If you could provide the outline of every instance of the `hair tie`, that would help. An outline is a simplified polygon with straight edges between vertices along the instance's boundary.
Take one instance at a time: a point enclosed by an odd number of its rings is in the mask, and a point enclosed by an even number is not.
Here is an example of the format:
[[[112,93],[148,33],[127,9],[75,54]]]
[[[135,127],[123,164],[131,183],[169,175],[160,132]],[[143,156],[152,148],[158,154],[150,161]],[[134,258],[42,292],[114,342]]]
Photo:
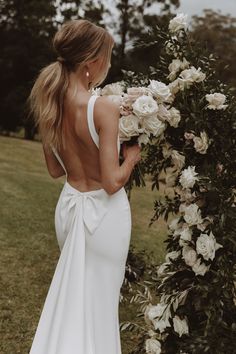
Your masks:
[[[59,56],[59,58],[58,56],[56,60],[61,63],[65,63],[65,59],[63,57]]]

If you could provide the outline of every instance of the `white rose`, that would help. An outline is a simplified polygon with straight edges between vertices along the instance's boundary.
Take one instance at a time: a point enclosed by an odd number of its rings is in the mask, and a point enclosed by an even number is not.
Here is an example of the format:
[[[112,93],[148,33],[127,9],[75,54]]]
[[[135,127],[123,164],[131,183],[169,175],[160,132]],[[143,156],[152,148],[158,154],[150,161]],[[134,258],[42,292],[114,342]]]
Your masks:
[[[139,145],[144,144],[146,145],[149,141],[149,136],[146,134],[145,133],[141,134],[138,138],[138,143]]]
[[[202,154],[205,154],[207,151],[209,145],[208,141],[208,137],[206,133],[207,132],[201,132],[200,135],[200,137],[194,137],[193,139],[194,143],[194,147],[196,151]]]
[[[181,320],[179,316],[175,315],[173,319],[174,329],[177,334],[178,332],[179,337],[180,337],[184,334],[188,334],[189,332],[188,324],[186,318],[185,316],[185,318]]]
[[[129,97],[134,99],[135,100],[139,97],[143,95],[151,95],[150,90],[146,87],[130,87],[128,88],[127,89],[127,93]]]
[[[123,105],[122,104],[123,100],[122,96],[118,95],[108,95],[107,98],[119,106]]]
[[[188,29],[187,28],[187,20],[188,16],[182,13],[180,13],[171,20],[170,19],[169,25],[169,29],[171,33],[177,32],[183,29],[184,30]]]
[[[145,117],[156,116],[156,114],[158,111],[158,106],[156,101],[150,96],[143,95],[139,97],[138,97],[134,103],[132,105],[134,114],[135,114],[139,117]]]
[[[132,113],[133,113],[133,109],[132,105],[139,96],[138,95],[136,96],[129,95],[126,93],[124,93],[123,98],[122,106],[120,111],[121,115],[128,115]]]
[[[155,329],[158,330],[157,329],[162,333],[166,327],[170,327],[169,318],[171,315],[168,304],[159,303],[156,305],[151,305],[147,306],[146,311],[145,309],[144,317],[147,324],[148,324],[150,320],[151,322],[154,326]],[[161,319],[159,318],[162,317]]]
[[[187,265],[192,267],[195,263],[197,259],[197,255],[196,251],[192,248],[186,245],[185,245],[182,250],[182,257]]]
[[[217,243],[215,238],[212,232],[209,233],[211,234],[201,234],[198,238],[196,243],[196,247],[197,253],[202,255],[205,260],[209,260],[209,259],[213,260],[215,256],[215,251],[224,246],[221,246],[223,245]]]
[[[185,156],[181,154],[176,150],[172,150],[171,154],[171,158],[173,163],[176,168],[180,170],[184,167],[185,163]]]
[[[145,314],[146,312],[146,315],[151,321],[157,317],[161,317],[163,313],[166,308],[166,304],[159,303],[156,305],[152,305],[150,304],[147,308]]]
[[[139,122],[139,118],[136,116],[132,114],[127,116],[122,116],[119,120],[119,134],[121,138],[124,137],[129,137],[138,135],[140,133]]]
[[[170,72],[174,72],[174,71],[176,72],[180,70],[184,70],[184,69],[188,68],[188,67],[190,63],[185,59],[187,58],[183,58],[183,61],[182,61],[179,59],[173,59],[168,68]]]
[[[162,104],[161,104],[157,107],[159,107],[157,114],[158,119],[159,119],[164,122],[165,121],[169,120],[171,117],[170,111]]]
[[[146,353],[151,354],[161,354],[161,344],[158,340],[151,338],[147,339],[146,339],[145,343],[145,347]]]
[[[170,116],[168,118],[167,116],[167,121],[168,121],[170,125],[176,128],[177,128],[179,123],[181,119],[181,116],[179,110],[175,109],[177,108],[171,107],[173,108],[169,109]]]
[[[171,325],[169,321],[169,319],[165,319],[167,320],[157,318],[153,320],[153,323],[155,330],[159,330],[160,333],[163,333],[167,327],[171,327]]]
[[[206,76],[201,70],[201,68],[196,69],[194,66],[192,66],[188,69],[183,70],[180,74],[179,81],[180,90],[181,89],[187,88],[189,87],[195,82],[201,82],[205,80]]]
[[[185,246],[188,241],[189,243],[192,239],[192,230],[187,226],[188,227],[183,227],[183,228],[180,233],[179,245],[181,246]]]
[[[205,273],[209,270],[210,266],[209,264],[208,267],[205,263],[201,263],[201,259],[199,257],[193,266],[192,267],[193,272],[194,270],[195,275],[203,275],[201,276],[205,275]]]
[[[170,222],[168,226],[171,231],[174,231],[180,228],[181,226],[181,224],[179,222],[180,218],[178,217],[176,218],[175,218]]]
[[[152,320],[153,320],[155,316],[153,314],[153,310],[154,304],[153,306],[150,302],[146,307],[146,308],[144,312],[144,319],[146,323],[150,326],[152,325]]]
[[[209,105],[207,107],[208,109],[219,110],[224,109],[229,105],[226,105],[224,104],[226,100],[226,96],[224,94],[218,93],[214,93],[212,94],[208,94],[205,96],[207,101],[209,102]]]
[[[183,170],[179,179],[180,183],[181,184],[183,188],[187,189],[188,188],[192,188],[197,180],[198,180],[198,177],[195,177],[199,174],[195,172],[195,166],[189,166],[188,168]]]
[[[171,96],[170,88],[165,84],[159,81],[155,80],[150,80],[150,83],[148,87],[152,93],[154,97],[159,101],[157,102],[164,102],[168,101]]]
[[[113,83],[105,85],[102,89],[101,94],[104,95],[122,95],[123,93],[123,87],[121,83],[117,82],[118,83]]]
[[[123,100],[121,110],[121,114],[124,115],[128,115],[132,113],[133,113],[133,109],[132,105],[136,100],[139,97],[145,95],[149,95],[151,96],[150,90],[144,87],[131,87],[127,89],[127,93],[124,93],[123,98]]]
[[[167,78],[171,81],[173,81],[176,77],[177,73],[180,69],[181,67],[181,63],[182,63],[180,59],[173,59],[171,63],[169,64],[168,68],[170,73]]]
[[[185,207],[184,212],[184,219],[190,227],[191,226],[201,224],[203,221],[201,215],[201,211],[196,203],[194,203],[190,205]]]
[[[142,119],[141,122],[142,127],[147,135],[150,135],[151,132],[154,136],[160,136],[164,131],[166,127],[165,123],[161,122],[157,117],[153,116],[149,116]]]
[[[168,74],[168,78],[171,82],[172,81],[176,78],[176,76],[179,70],[183,70],[187,68],[188,68],[190,63],[185,59],[184,57],[182,62],[180,59],[173,59],[168,68],[170,72],[169,76]]]
[[[187,203],[181,203],[179,207],[179,211],[180,213],[184,213],[186,208],[188,205]]]
[[[167,327],[171,327],[171,325],[169,321],[169,319],[171,315],[169,308],[169,306],[165,306],[165,311],[161,316],[154,319],[153,320],[152,322],[155,329],[155,330],[159,330],[160,333],[163,333]]]

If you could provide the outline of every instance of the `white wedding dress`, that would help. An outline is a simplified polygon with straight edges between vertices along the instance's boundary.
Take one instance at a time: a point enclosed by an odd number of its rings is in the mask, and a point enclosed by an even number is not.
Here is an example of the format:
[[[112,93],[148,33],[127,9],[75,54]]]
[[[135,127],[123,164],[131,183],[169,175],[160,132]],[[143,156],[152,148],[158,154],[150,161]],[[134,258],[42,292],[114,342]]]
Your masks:
[[[48,292],[29,354],[121,354],[121,349],[119,323],[119,301],[120,289],[124,279],[125,267],[130,243],[131,229],[131,213],[129,201],[124,186],[110,196],[103,188],[85,192],[81,192],[68,183],[67,178],[55,209],[55,227],[57,240],[61,253]],[[93,109],[95,101],[98,96],[92,95],[88,100],[87,115],[89,131],[94,142],[99,149],[99,136],[95,129],[93,117]],[[64,165],[56,150],[52,149],[65,170]],[[120,152],[120,143],[118,138],[118,149]]]

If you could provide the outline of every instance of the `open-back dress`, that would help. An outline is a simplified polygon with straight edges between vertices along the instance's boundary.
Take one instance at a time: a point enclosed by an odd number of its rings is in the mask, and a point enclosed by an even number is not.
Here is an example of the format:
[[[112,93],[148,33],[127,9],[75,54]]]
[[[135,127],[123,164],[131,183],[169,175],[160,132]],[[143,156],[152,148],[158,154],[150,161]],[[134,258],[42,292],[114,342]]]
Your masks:
[[[55,208],[55,227],[57,240],[60,250],[60,256],[47,295],[29,354],[121,354],[121,349],[119,323],[119,307],[120,289],[124,279],[126,262],[130,243],[131,231],[131,215],[130,204],[124,186],[112,194],[108,194],[103,188],[89,191],[81,192],[70,184],[66,179]],[[88,126],[92,139],[99,150],[99,136],[96,131],[93,116],[93,111],[95,100],[99,96],[93,95],[89,98],[87,109]],[[55,148],[52,149],[64,169],[67,177],[67,173],[64,165]],[[120,143],[118,135],[117,145],[120,152]]]

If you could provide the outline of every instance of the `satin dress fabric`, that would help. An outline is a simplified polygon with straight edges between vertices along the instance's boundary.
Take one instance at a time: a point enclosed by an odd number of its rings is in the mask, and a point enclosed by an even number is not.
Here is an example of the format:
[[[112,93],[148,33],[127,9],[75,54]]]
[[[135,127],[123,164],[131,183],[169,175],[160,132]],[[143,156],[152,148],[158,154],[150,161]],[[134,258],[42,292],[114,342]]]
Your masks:
[[[100,189],[82,192],[70,185],[66,178],[55,209],[55,227],[57,240],[60,251],[60,256],[49,288],[29,354],[121,354],[121,347],[119,323],[119,307],[120,291],[125,275],[125,267],[130,243],[132,222],[130,204],[124,186],[110,196],[103,188]],[[89,99],[87,109],[87,115],[89,131],[94,142],[99,149],[99,136],[96,131],[93,118],[93,109],[97,96],[92,94]],[[55,148],[52,148],[55,154],[67,174],[65,167]],[[118,151],[120,151],[119,136],[117,141]]]

